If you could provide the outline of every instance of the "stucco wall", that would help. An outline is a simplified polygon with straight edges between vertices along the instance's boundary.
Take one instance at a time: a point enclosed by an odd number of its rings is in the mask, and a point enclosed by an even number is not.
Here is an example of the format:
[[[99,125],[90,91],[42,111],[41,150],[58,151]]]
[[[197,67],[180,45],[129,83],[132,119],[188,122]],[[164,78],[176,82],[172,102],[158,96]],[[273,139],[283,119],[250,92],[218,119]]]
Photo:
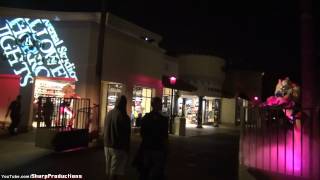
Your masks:
[[[253,100],[253,97],[256,96],[261,98],[262,88],[262,77],[261,72],[245,71],[228,71],[226,75],[226,79],[224,83],[223,89],[226,94],[224,94],[228,97],[231,97],[240,96],[243,98],[245,98],[241,96],[246,96],[248,99]]]
[[[221,101],[221,122],[222,124],[235,125],[235,110],[236,106],[235,99],[233,98],[222,98]]]
[[[179,77],[185,79],[198,88],[197,92],[191,92],[194,94],[206,96],[221,96],[222,87],[225,77],[225,73],[223,72],[223,68],[225,64],[225,61],[219,57],[202,55],[182,55],[184,56],[179,56],[178,60],[179,68]]]
[[[177,64],[169,60],[169,58],[164,54],[162,50],[153,46],[149,45],[141,40],[136,39],[128,36],[117,31],[109,27],[106,31],[105,45],[103,65],[103,80],[111,80],[121,82],[125,82],[129,80],[130,76],[143,74],[145,76],[160,79],[162,75],[177,75],[178,69]]]

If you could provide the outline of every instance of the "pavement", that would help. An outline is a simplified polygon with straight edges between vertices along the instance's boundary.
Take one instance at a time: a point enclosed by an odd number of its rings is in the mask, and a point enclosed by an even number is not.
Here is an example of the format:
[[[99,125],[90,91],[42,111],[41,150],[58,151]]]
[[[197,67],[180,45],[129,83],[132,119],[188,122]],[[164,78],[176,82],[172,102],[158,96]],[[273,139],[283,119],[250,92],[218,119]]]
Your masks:
[[[185,137],[170,135],[170,148],[166,172],[167,179],[202,180],[225,180],[242,179],[249,180],[254,179],[243,166],[239,166],[238,162],[239,140],[239,130],[234,128],[221,126],[217,128],[215,127],[205,126],[201,130],[193,127],[187,128]],[[105,170],[105,162],[103,148],[98,146],[75,151],[59,153],[49,150],[36,147],[34,141],[36,132],[32,131],[14,136],[8,136],[4,130],[0,130],[0,175],[57,174],[68,174],[81,175],[86,179],[100,180],[106,179]],[[133,157],[141,140],[137,134],[132,134],[131,157]],[[132,180],[136,180],[138,175],[135,169],[130,166],[125,179]]]

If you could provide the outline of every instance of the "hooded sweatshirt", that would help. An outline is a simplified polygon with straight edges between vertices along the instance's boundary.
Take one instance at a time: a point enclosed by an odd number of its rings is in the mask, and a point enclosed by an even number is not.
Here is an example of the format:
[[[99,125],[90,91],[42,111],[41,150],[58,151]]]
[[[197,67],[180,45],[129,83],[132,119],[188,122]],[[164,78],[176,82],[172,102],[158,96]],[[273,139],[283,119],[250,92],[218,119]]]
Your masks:
[[[130,120],[129,116],[124,112],[121,112],[119,109],[115,108],[113,110],[109,111],[109,112],[105,120],[104,135],[104,146],[116,149],[129,151],[130,141],[131,127]]]

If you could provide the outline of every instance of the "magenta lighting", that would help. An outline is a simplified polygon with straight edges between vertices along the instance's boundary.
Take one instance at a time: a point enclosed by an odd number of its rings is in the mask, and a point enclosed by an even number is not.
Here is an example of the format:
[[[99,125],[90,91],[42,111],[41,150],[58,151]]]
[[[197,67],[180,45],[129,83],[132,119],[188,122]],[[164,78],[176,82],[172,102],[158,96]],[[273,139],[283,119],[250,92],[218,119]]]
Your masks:
[[[171,85],[175,85],[176,83],[176,77],[172,76],[168,79],[170,79],[170,83]]]
[[[255,101],[258,101],[259,99],[256,95],[254,98]]]

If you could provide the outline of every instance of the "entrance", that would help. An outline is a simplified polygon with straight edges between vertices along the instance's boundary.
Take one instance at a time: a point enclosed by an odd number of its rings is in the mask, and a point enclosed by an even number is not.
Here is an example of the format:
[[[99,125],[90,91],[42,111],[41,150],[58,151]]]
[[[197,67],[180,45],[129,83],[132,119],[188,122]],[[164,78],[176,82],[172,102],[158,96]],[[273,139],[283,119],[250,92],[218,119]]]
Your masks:
[[[187,125],[197,125],[197,115],[199,107],[199,100],[198,96],[194,96],[182,95],[178,100],[178,115],[181,116],[185,116]],[[202,124],[205,125],[211,125],[215,122],[219,123],[220,121],[220,112],[221,100],[220,98],[212,97],[206,97],[208,96],[204,97],[202,103],[201,102],[202,108]]]
[[[196,96],[190,96],[182,95],[178,100],[178,115],[184,115],[186,119],[186,123],[187,125],[192,124],[197,124],[197,118],[198,106],[199,98]],[[183,108],[184,105],[185,107]],[[184,104],[185,101],[185,105]],[[183,111],[184,109],[184,113]]]
[[[163,88],[162,105],[162,109],[163,113],[169,117],[170,116],[174,114],[171,114],[171,110],[172,111],[176,114],[175,105],[176,107],[175,102],[177,90],[174,90],[170,88]],[[173,98],[173,104],[171,103],[172,101]],[[173,92],[173,96],[172,94]]]
[[[43,127],[62,126],[61,122],[57,124],[58,119],[60,119],[63,113],[63,118],[66,122],[70,122],[69,125],[73,126],[74,121],[75,109],[76,108],[75,101],[78,97],[75,93],[75,79],[69,78],[56,78],[40,77],[36,77],[34,84],[32,100],[33,105],[32,111],[33,117],[31,122],[33,127]],[[50,123],[45,124],[44,119],[47,119],[50,118]],[[43,116],[49,116],[46,118]],[[66,107],[62,109],[62,107]]]
[[[211,125],[215,122],[216,123],[220,123],[220,112],[221,100],[220,98],[210,97],[205,97],[203,103],[203,124],[206,125]]]

